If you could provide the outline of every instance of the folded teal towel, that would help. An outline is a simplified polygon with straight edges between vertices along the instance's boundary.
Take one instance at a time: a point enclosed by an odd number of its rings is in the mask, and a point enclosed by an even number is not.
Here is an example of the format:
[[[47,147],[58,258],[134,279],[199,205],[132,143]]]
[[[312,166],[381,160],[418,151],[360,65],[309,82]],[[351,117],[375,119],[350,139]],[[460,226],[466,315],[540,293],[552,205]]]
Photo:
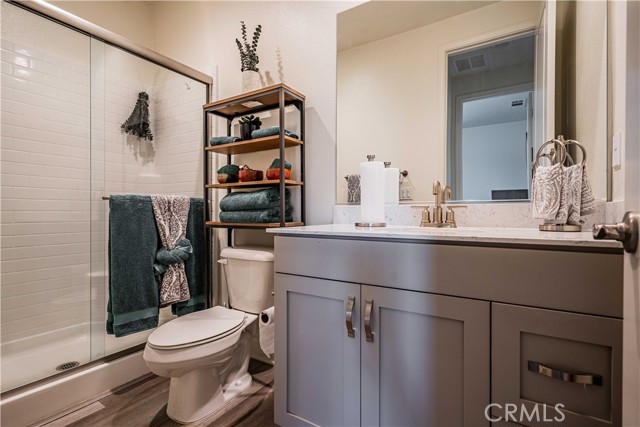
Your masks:
[[[109,299],[107,309],[107,333],[120,337],[159,326],[158,325],[159,301],[158,287],[154,274],[153,265],[159,243],[159,239],[150,196],[126,195],[114,195],[110,197],[109,224]]]
[[[264,137],[278,135],[281,129],[277,126],[269,127],[262,129],[254,130],[251,134],[251,139],[256,139]],[[285,129],[285,135],[299,140],[299,136]]]
[[[220,201],[220,211],[239,211],[262,210],[279,207],[280,203],[280,193],[277,187],[249,192],[236,192],[228,194]],[[289,189],[285,189],[285,201],[288,203],[290,199],[290,193]]]
[[[269,167],[270,168],[280,168],[281,166],[281,162],[279,158],[275,158]],[[291,170],[292,169],[292,165],[287,161],[285,159],[284,164],[284,168],[287,169]]]
[[[220,212],[219,218],[221,222],[240,223],[271,223],[280,221],[280,208],[270,208],[272,209],[259,210],[237,211]],[[285,221],[289,222],[293,221],[292,216],[293,209],[290,205],[285,212]]]
[[[185,269],[191,298],[186,301],[177,303],[172,305],[172,313],[180,316],[204,309],[206,308],[206,278],[204,272],[204,266],[207,261],[205,255],[205,233],[203,232],[205,224],[204,215],[205,211],[203,198],[191,198],[186,231],[186,237],[190,242],[192,246],[192,253],[185,262]]]
[[[241,141],[241,138],[236,136],[219,136],[215,137],[212,137],[209,141],[209,145],[212,146],[221,145],[236,142]]]
[[[156,262],[154,264],[154,272],[156,276],[161,276],[169,265],[186,261],[193,252],[192,246],[189,240],[185,238],[176,242],[176,246],[172,250],[168,250],[164,247],[161,247],[156,254]]]

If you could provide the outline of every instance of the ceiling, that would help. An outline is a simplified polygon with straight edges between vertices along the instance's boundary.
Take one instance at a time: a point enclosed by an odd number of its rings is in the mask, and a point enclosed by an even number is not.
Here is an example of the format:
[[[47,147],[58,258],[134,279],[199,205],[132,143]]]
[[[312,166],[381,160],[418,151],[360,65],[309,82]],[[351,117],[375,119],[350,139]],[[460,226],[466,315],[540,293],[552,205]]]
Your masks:
[[[337,22],[337,50],[340,51],[352,48],[431,24],[467,12],[484,7],[497,1],[466,1],[460,0],[450,1],[427,1],[373,0],[338,14]]]

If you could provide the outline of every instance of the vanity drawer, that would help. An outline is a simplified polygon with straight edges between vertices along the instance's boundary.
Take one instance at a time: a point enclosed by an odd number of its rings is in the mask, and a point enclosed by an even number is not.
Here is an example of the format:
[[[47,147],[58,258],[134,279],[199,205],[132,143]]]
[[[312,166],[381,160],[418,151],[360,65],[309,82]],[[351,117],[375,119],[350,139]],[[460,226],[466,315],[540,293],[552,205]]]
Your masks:
[[[515,422],[529,426],[558,425],[563,426],[621,426],[622,320],[494,303],[492,307],[492,403],[499,405],[492,409],[493,415],[505,417],[504,406],[513,403],[517,409]],[[536,405],[540,420],[529,421],[526,414],[532,414]],[[543,420],[544,403],[546,406],[547,422]],[[553,408],[557,404],[563,404],[565,408]]]

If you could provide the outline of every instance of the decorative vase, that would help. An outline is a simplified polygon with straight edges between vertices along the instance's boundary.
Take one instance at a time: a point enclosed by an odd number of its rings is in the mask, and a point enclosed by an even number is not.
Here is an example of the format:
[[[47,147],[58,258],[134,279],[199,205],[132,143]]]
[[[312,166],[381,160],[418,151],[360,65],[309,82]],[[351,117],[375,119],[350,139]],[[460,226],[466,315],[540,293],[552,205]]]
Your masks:
[[[256,125],[251,123],[240,123],[240,135],[243,141],[244,140],[248,140],[253,139],[251,135],[253,131],[259,129],[259,126]],[[247,92],[246,90],[243,92]]]
[[[249,92],[260,89],[260,84],[259,73],[255,71],[247,70],[242,72],[242,92],[244,93]]]

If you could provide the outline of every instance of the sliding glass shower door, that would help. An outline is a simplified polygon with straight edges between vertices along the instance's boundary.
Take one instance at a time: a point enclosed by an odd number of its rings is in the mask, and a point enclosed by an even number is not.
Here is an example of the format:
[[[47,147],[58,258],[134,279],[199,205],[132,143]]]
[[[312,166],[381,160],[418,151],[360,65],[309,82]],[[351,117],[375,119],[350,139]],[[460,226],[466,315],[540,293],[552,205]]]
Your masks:
[[[202,197],[202,104],[206,103],[208,86],[12,4],[2,2],[1,51],[0,208],[0,312],[1,390],[6,391],[145,342],[150,330],[119,339],[105,334],[105,327],[108,292],[108,200],[102,199],[112,194],[180,194]],[[121,133],[120,127],[133,110],[140,91],[149,94],[151,142]],[[160,321],[171,319],[170,311],[163,310]]]

